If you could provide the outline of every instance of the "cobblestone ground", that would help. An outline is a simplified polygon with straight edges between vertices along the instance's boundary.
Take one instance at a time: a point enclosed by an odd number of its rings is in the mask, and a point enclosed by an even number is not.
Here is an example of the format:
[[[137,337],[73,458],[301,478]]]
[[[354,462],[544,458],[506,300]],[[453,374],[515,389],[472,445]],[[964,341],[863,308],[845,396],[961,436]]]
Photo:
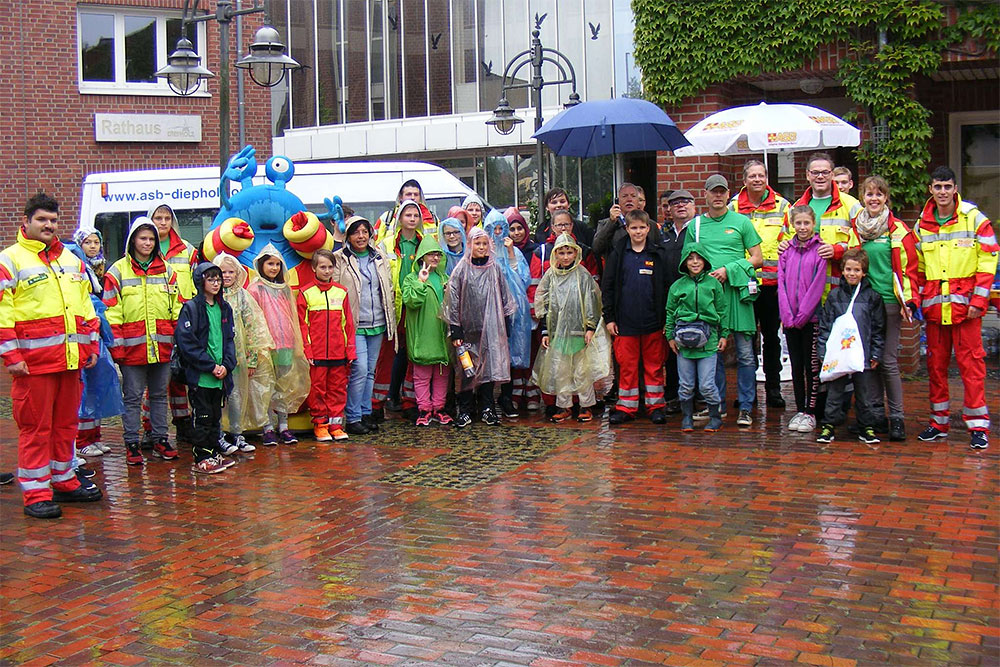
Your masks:
[[[869,447],[844,436],[827,447],[781,428],[792,414],[770,411],[764,424],[737,431],[733,409],[721,433],[680,435],[675,418],[665,429],[641,422],[610,431],[606,422],[549,426],[537,418],[520,420],[515,428],[419,429],[392,422],[383,434],[325,446],[308,440],[291,447],[260,449],[223,475],[194,476],[186,449],[179,462],[150,461],[141,468],[125,466],[121,449],[92,461],[107,499],[87,506],[65,506],[62,520],[42,521],[24,518],[15,486],[0,490],[0,664],[127,664],[513,665],[934,664],[995,665],[999,663],[997,478],[1000,437],[986,453],[972,452],[955,416],[951,441],[927,444],[915,440],[926,406],[926,381],[906,383],[909,441]],[[0,422],[0,464],[13,468],[16,431],[8,413]],[[988,390],[996,418],[998,391]]]

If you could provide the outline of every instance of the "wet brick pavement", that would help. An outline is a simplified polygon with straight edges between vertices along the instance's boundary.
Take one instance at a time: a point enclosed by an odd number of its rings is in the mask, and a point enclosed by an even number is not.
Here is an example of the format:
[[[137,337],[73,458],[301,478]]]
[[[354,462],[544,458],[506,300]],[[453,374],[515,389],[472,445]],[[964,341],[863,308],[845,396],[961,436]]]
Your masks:
[[[548,426],[536,418],[508,431],[478,425],[464,432],[393,425],[383,434],[342,443],[261,449],[221,476],[194,476],[187,450],[179,462],[151,461],[141,468],[126,467],[121,450],[93,462],[108,497],[98,504],[65,507],[61,521],[27,520],[14,486],[0,489],[0,664],[378,665],[743,665],[999,664],[997,446],[984,453],[973,452],[956,420],[952,442],[920,443],[914,438],[925,410],[926,382],[906,383],[910,441],[870,447],[845,438],[825,447],[778,427],[792,415],[771,412],[765,425],[738,432],[733,409],[722,433],[684,435],[641,422],[611,431],[604,422]],[[1,418],[0,464],[13,467],[15,429],[9,418]]]

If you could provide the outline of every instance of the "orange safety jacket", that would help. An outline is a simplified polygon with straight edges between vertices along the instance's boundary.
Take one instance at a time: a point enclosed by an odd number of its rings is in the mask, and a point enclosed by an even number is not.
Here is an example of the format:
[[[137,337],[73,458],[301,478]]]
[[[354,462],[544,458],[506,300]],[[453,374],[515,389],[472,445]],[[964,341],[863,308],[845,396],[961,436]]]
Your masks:
[[[41,241],[27,239],[19,228],[16,243],[0,252],[0,355],[8,366],[24,361],[31,375],[79,370],[89,357],[99,351],[99,323],[90,298],[90,282],[83,263],[57,239],[47,249]]]
[[[837,186],[833,184],[831,193],[832,199],[826,211],[816,223],[822,241],[833,246],[834,258],[828,261],[827,280],[823,300],[832,288],[839,287],[841,274],[840,261],[844,252],[850,247],[855,247],[860,244],[850,222],[863,210],[861,204],[851,195],[840,192]],[[790,212],[792,208],[799,206],[808,206],[813,196],[810,186],[802,196],[787,209],[779,242],[794,237],[794,231],[791,227]]]
[[[328,283],[313,282],[299,292],[297,299],[297,307],[303,341],[303,347],[306,358],[312,360],[356,360],[355,329],[347,291],[344,287],[332,281]]]
[[[788,201],[768,186],[766,195],[757,206],[752,203],[745,187],[730,201],[729,208],[733,211],[749,217],[761,239],[760,245],[763,258],[763,264],[756,274],[762,285],[776,286],[778,273],[778,244],[785,221],[785,215],[789,205]]]
[[[139,365],[169,362],[173,345],[173,335],[180,309],[179,291],[176,272],[157,254],[145,271],[130,255],[126,254],[109,268],[105,276],[105,288],[103,300],[107,307],[105,315],[111,327],[113,340],[109,350],[114,360],[123,365]]]
[[[926,320],[944,325],[958,324],[965,321],[970,305],[986,311],[1000,251],[993,227],[989,219],[972,202],[964,202],[955,194],[956,207],[951,219],[940,225],[935,217],[936,205],[933,199],[929,199],[911,233],[914,239],[918,262],[911,270],[911,276],[918,289],[910,301],[922,309]]]

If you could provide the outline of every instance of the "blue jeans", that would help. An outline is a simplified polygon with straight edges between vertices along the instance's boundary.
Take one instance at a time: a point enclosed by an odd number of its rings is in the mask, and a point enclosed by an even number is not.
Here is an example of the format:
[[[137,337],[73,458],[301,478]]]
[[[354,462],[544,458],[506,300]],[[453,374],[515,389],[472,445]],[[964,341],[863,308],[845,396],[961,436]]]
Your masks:
[[[346,423],[357,423],[363,415],[368,415],[372,413],[371,402],[373,390],[376,365],[385,334],[369,336],[356,334],[356,350],[357,358],[351,366],[346,406]]]
[[[737,365],[738,395],[739,409],[751,411],[756,395],[756,376],[757,358],[754,352],[752,337],[741,333],[734,333],[733,337],[736,345],[737,355]],[[727,383],[725,373],[725,366],[720,359],[716,369],[716,382],[719,392],[720,402],[724,407],[726,403]]]
[[[718,353],[710,356],[698,359],[690,359],[680,355],[675,355],[677,362],[678,386],[678,398],[682,401],[693,399],[696,384],[700,389],[701,393],[707,404],[715,404],[720,402],[718,390],[716,384],[716,368],[723,366],[718,360]]]

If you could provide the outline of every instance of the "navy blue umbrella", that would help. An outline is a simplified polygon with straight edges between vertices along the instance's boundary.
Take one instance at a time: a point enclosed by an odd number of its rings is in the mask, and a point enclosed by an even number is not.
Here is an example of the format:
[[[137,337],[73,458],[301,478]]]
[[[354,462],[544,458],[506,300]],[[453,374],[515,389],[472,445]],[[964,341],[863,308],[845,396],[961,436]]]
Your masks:
[[[645,100],[629,98],[619,98],[610,100],[588,101],[566,109],[544,124],[532,137],[543,142],[557,155],[587,158],[610,154],[649,151],[671,151],[691,145],[670,117],[658,106]]]

